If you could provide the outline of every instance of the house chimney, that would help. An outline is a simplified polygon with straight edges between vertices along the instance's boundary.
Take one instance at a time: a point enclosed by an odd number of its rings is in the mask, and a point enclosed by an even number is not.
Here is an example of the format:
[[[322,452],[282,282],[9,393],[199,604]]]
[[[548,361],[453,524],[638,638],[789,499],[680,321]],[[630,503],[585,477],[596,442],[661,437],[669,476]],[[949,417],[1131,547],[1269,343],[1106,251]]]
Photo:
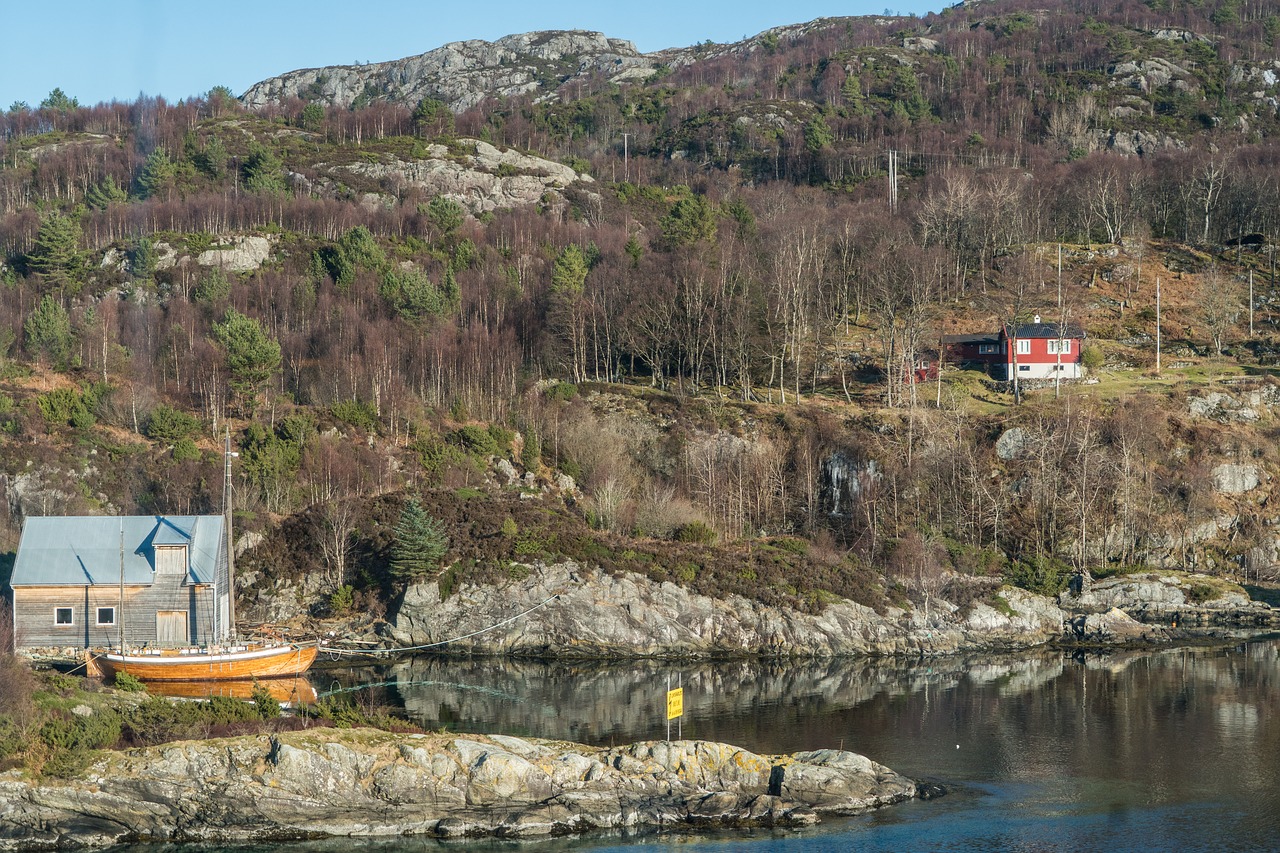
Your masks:
[[[1036,324],[1040,324],[1041,322],[1041,316],[1037,314],[1036,314],[1033,319],[1033,323]]]

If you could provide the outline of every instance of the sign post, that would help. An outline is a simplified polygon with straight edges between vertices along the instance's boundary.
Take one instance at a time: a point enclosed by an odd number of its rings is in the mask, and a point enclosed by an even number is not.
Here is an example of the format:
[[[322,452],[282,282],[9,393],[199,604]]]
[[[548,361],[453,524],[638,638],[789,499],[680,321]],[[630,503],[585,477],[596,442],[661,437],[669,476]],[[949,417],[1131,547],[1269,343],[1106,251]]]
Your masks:
[[[678,733],[682,738],[683,690],[681,686],[672,689],[670,685],[670,678],[668,675],[667,684],[666,704],[667,714],[667,740],[670,741],[671,720],[678,719]]]

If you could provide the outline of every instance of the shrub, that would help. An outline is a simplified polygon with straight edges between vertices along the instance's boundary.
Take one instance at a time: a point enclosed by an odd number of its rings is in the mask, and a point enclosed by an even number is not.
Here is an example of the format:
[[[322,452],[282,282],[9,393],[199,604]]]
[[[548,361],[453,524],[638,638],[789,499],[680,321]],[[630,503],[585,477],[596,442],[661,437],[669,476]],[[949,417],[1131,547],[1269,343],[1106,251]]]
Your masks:
[[[1189,588],[1185,589],[1185,594],[1188,601],[1195,604],[1200,604],[1217,599],[1221,596],[1221,591],[1213,586],[1203,583],[1193,583]]]
[[[1006,569],[1005,578],[1009,583],[1035,593],[1054,597],[1064,589],[1072,573],[1071,569],[1066,563],[1047,555],[1038,555],[1028,560],[1019,560],[1014,562]]]
[[[372,433],[376,429],[377,421],[377,415],[373,405],[357,400],[347,400],[333,403],[329,409],[335,419],[350,426]]]
[[[199,421],[193,416],[164,404],[158,404],[150,413],[144,428],[144,433],[148,438],[165,445],[176,445],[185,439],[189,439],[199,431]]]
[[[143,682],[134,676],[126,672],[117,672],[114,677],[113,684],[115,688],[124,692],[141,692],[145,691],[145,686]]]
[[[545,394],[548,399],[565,401],[566,402],[573,400],[577,395],[578,391],[577,386],[571,383],[563,381],[559,381],[547,388]]]
[[[280,705],[267,688],[255,681],[251,693],[251,701],[258,716],[264,721],[280,717]]]
[[[499,446],[489,429],[478,426],[463,426],[449,434],[448,441],[473,455],[480,456],[487,456],[496,455],[499,451]]]
[[[330,595],[329,600],[330,609],[333,613],[340,614],[345,614],[350,612],[354,606],[354,588],[350,585],[342,585]]]
[[[708,545],[714,544],[717,537],[715,530],[705,523],[699,520],[695,520],[678,528],[676,532],[675,539],[680,542]]]

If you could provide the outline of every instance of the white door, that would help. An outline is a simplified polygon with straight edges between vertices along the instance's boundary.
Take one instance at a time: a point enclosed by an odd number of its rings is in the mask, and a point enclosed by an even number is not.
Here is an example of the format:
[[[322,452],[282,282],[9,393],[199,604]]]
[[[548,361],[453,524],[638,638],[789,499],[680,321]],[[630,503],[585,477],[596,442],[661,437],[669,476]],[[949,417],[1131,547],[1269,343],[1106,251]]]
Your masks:
[[[157,643],[162,646],[180,646],[188,644],[188,615],[186,611],[157,611],[156,617],[157,627]]]

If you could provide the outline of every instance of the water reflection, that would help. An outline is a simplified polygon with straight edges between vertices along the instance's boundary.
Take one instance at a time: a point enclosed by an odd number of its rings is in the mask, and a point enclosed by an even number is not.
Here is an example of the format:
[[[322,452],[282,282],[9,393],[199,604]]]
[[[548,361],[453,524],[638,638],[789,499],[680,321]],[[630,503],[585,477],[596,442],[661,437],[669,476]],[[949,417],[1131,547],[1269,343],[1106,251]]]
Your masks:
[[[681,677],[685,691],[684,736],[733,742],[763,753],[841,746],[861,752],[912,777],[940,780],[954,789],[945,800],[890,809],[808,835],[767,840],[766,849],[838,849],[855,842],[860,849],[1087,849],[1104,842],[1113,849],[1218,849],[1225,839],[1242,850],[1280,846],[1280,692],[1280,645],[1263,640],[1225,648],[1179,649],[1072,657],[1052,652],[1003,657],[987,655],[924,661],[865,661],[579,664],[421,658],[383,669],[337,673],[339,682],[386,681],[383,698],[400,704],[422,726],[460,731],[503,732],[603,744],[665,737],[663,701],[668,675]]]

